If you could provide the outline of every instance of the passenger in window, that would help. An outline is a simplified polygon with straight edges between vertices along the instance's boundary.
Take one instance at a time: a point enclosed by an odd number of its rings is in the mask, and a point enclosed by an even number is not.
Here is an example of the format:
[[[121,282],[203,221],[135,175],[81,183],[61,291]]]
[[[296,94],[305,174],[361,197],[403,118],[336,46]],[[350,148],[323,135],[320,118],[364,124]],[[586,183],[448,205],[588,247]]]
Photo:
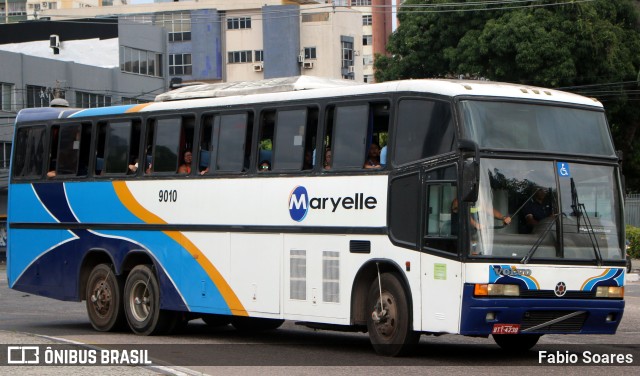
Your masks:
[[[132,163],[128,165],[128,168],[127,175],[132,175],[136,173],[138,169],[139,165],[139,163],[138,158],[135,158]]]
[[[473,229],[477,230],[481,227],[478,214],[479,214],[479,209],[476,207],[470,207],[470,223]],[[498,220],[502,221],[504,225],[509,225],[513,219],[508,215],[504,215],[494,208],[493,211],[493,217]],[[458,198],[455,198],[452,202],[451,209],[452,216],[451,217],[453,223],[454,219],[457,223],[459,212]],[[452,228],[452,234],[453,232],[453,228],[455,225]]]
[[[311,169],[313,168],[314,154],[312,150],[306,150],[305,153],[304,158],[303,169],[306,170]]]
[[[263,172],[270,171],[271,169],[270,162],[266,160],[262,160],[264,161],[261,161],[258,168],[258,172]]]
[[[325,155],[324,160],[323,167],[325,170],[329,170],[331,169],[332,157],[332,152],[330,148],[327,148],[325,151]]]
[[[368,153],[367,160],[364,165],[363,168],[368,169],[372,169],[381,168],[380,159],[380,147],[375,143],[371,143]]]
[[[523,213],[526,224],[526,233],[531,233],[538,224],[544,219],[552,216],[553,214],[552,206],[547,198],[547,189],[538,186],[532,197],[524,204]]]
[[[183,155],[183,164],[179,166],[178,170],[178,174],[189,174],[191,171],[192,153],[190,150],[186,150]]]

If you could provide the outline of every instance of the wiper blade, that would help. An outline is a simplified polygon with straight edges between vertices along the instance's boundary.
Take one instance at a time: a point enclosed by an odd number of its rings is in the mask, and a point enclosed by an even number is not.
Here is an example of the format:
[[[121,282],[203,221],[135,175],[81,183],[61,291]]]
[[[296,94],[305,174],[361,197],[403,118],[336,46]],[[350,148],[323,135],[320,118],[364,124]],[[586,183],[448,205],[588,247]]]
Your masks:
[[[538,249],[544,239],[549,232],[550,232],[552,225],[556,223],[558,219],[558,216],[555,216],[549,223],[547,226],[537,239],[536,241],[526,255],[522,258],[521,263],[524,264],[528,263],[528,262]]]

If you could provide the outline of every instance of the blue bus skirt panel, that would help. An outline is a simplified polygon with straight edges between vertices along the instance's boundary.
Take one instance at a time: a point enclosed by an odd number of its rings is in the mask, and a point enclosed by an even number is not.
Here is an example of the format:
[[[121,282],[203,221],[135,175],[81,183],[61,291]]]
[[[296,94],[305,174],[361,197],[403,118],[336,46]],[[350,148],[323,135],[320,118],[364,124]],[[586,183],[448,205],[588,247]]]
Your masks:
[[[600,299],[534,298],[529,299],[521,298],[477,298],[473,296],[474,284],[465,284],[463,292],[462,312],[460,334],[474,336],[486,336],[491,334],[495,324],[509,324],[520,325],[520,330],[535,326],[578,311],[584,311],[584,313],[550,326],[526,332],[532,334],[614,334],[622,318],[625,304],[624,300]],[[494,319],[487,318],[488,313],[494,313]]]
[[[131,251],[143,251],[151,256],[156,267],[162,295],[161,308],[184,311],[196,306],[199,313],[231,314],[231,309],[210,276],[181,243],[162,231],[127,230],[131,224],[145,224],[142,220],[134,215],[120,200],[111,182],[83,183],[60,183],[50,182],[35,184],[15,184],[11,186],[12,200],[27,204],[32,210],[25,210],[24,205],[17,213],[10,213],[11,223],[54,225],[58,223],[81,224],[95,224],[95,229],[43,229],[9,228],[10,286],[15,289],[63,300],[80,300],[84,292],[78,292],[78,282],[82,260],[91,249],[102,249],[108,252],[115,265],[118,274],[125,258]],[[100,230],[100,223],[121,225],[123,230]]]

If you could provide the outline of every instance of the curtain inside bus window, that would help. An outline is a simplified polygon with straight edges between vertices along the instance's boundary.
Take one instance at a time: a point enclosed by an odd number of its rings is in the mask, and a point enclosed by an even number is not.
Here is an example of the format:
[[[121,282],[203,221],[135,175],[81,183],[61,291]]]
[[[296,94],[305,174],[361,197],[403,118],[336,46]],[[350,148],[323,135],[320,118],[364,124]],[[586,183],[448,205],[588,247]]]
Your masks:
[[[293,170],[298,171],[302,169],[303,161],[307,109],[297,109],[299,110],[279,111],[277,112],[274,138],[272,170],[277,170],[281,171],[288,170]]]
[[[176,172],[178,167],[179,160],[178,158],[181,135],[181,118],[174,118],[172,119],[161,119],[157,121],[156,126],[154,149],[152,168],[154,172]]]
[[[341,106],[335,108],[332,147],[332,168],[362,168],[367,154],[366,143],[369,114],[369,104],[352,106]]]
[[[14,157],[14,176],[19,177],[41,177],[43,170],[44,142],[45,126],[37,126],[35,127],[23,127],[18,129],[15,143],[16,151]]]
[[[400,101],[395,143],[395,163],[404,164],[444,153],[450,152],[453,148],[454,138],[454,130],[451,109],[449,103],[420,99],[406,99]]]
[[[245,144],[247,128],[247,121],[248,117],[247,113],[234,114],[224,115],[216,118],[214,125],[214,136],[218,136],[217,148],[215,148],[212,158],[216,158],[214,165],[217,171],[226,172],[243,172],[245,155]]]
[[[60,127],[59,135],[56,174],[59,175],[75,175],[77,171],[81,139],[80,125],[64,125]]]
[[[128,156],[131,134],[131,122],[115,122],[113,123],[109,123],[107,131],[107,140],[105,148],[105,162],[104,171],[107,173],[118,173],[125,174],[128,169]]]

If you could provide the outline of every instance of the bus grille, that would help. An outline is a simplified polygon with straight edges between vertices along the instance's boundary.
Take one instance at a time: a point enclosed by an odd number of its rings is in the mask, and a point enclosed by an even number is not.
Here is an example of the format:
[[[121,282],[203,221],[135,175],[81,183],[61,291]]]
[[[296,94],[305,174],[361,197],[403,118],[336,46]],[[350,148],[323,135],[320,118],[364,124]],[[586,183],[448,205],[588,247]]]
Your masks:
[[[562,321],[536,329],[531,332],[540,333],[554,332],[565,333],[579,333],[587,317],[587,313],[585,312]],[[521,330],[523,330],[537,326],[567,315],[573,312],[570,311],[526,311],[521,324]]]

